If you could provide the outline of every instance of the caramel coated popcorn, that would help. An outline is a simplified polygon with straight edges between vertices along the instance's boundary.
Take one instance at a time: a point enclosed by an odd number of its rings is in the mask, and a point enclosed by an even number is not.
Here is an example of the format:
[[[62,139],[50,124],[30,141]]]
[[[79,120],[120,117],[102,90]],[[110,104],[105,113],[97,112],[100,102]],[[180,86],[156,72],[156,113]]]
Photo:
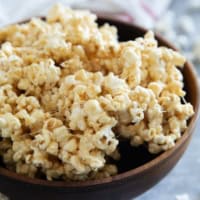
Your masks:
[[[111,159],[121,159],[117,148],[121,138],[128,138],[132,146],[146,145],[150,153],[158,153],[174,147],[176,141],[181,137],[181,133],[187,128],[187,121],[194,113],[192,105],[182,101],[185,95],[183,88],[183,77],[178,67],[184,66],[185,58],[177,52],[165,47],[159,47],[151,31],[145,34],[144,38],[138,38],[132,41],[118,42],[117,29],[113,26],[106,24],[100,27],[96,22],[96,16],[87,11],[75,10],[56,5],[49,12],[45,21],[36,17],[23,24],[11,25],[0,30],[0,40],[1,44],[0,53],[0,153],[6,166],[20,174],[36,177],[40,174],[44,174],[48,180],[60,179],[67,180],[82,180],[107,177],[117,173],[117,167],[110,162]]]

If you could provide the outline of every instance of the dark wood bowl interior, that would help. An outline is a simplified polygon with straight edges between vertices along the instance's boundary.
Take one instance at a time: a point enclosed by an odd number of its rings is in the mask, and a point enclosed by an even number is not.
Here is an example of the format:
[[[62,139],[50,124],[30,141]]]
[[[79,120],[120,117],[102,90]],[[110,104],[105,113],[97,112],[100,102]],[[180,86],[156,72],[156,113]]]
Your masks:
[[[160,180],[173,168],[184,152],[188,144],[192,134],[196,120],[197,120],[199,108],[199,92],[197,76],[191,64],[186,63],[182,71],[184,77],[185,89],[187,92],[187,101],[191,102],[195,110],[195,114],[189,122],[189,126],[174,148],[166,152],[156,155],[150,154],[144,146],[138,148],[134,148],[130,146],[128,141],[123,141],[119,146],[120,152],[122,156],[122,159],[116,163],[119,169],[119,173],[118,175],[100,180],[91,180],[83,182],[75,182],[53,181],[52,182],[40,179],[32,179],[15,173],[4,168],[3,164],[1,161],[0,174],[0,191],[4,192],[13,199],[41,199],[45,198],[52,199],[117,199],[128,199],[138,195],[150,188]],[[146,31],[147,30],[137,26],[124,23],[118,21],[105,19],[102,18],[97,20],[100,25],[107,22],[118,27],[119,40],[122,41],[132,40],[138,37],[143,36]],[[163,46],[167,46],[173,49],[175,49],[173,45],[172,45],[160,36],[156,35],[157,40],[159,41],[159,45]]]

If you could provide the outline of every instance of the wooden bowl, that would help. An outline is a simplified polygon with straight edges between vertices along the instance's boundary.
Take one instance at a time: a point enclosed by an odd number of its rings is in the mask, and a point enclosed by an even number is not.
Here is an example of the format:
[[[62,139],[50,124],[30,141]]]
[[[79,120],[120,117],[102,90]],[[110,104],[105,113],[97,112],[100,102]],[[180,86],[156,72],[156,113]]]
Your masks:
[[[82,182],[46,181],[46,180],[29,178],[15,173],[4,168],[2,163],[0,169],[0,192],[1,192],[9,196],[11,200],[21,199],[30,200],[41,199],[56,200],[54,199],[64,200],[68,199],[72,200],[75,199],[88,200],[92,199],[99,200],[113,199],[117,200],[120,199],[124,200],[133,198],[149,189],[157,183],[174,167],[185,151],[191,138],[198,115],[199,109],[199,92],[197,76],[191,64],[186,63],[182,71],[184,77],[185,89],[187,92],[187,100],[194,106],[195,114],[189,121],[189,126],[181,138],[177,142],[174,148],[158,155],[152,155],[148,153],[146,149],[142,147],[138,148],[132,148],[124,141],[120,146],[120,151],[122,155],[122,160],[117,163],[119,170],[119,174],[115,176],[98,180],[93,180]],[[119,38],[122,41],[131,40],[144,34],[147,30],[138,26],[107,19],[100,18],[97,23],[102,24],[106,22],[114,25],[118,28]],[[156,37],[160,45],[166,46],[175,49],[173,45],[168,42],[156,34]]]

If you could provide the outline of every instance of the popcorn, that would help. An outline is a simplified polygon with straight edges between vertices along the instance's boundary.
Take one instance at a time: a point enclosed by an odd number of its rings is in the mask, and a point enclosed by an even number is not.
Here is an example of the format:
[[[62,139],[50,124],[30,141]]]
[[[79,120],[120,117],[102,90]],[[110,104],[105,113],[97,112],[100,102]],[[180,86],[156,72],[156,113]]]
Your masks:
[[[190,200],[190,198],[189,194],[185,193],[184,194],[180,194],[176,195],[175,199],[176,197],[176,200]]]
[[[6,166],[21,174],[36,177],[40,174],[45,175],[48,180],[60,179],[67,180],[81,180],[103,178],[117,174],[117,167],[113,165],[109,158],[117,160],[121,158],[117,147],[122,137],[129,139],[132,146],[146,145],[150,153],[158,153],[172,148],[180,137],[182,132],[187,128],[187,121],[194,113],[192,105],[186,102],[182,103],[181,99],[186,95],[183,89],[183,77],[178,67],[184,66],[185,58],[177,52],[165,47],[158,47],[158,43],[154,37],[153,32],[149,31],[144,38],[140,37],[133,41],[119,42],[116,28],[107,24],[100,26],[95,22],[96,16],[87,11],[73,10],[57,5],[50,10],[46,21],[35,18],[26,23],[19,25],[11,25],[0,30],[1,47],[0,52],[0,135],[0,153]]]
[[[0,116],[0,131],[1,129],[0,136],[3,138],[8,138],[12,136],[12,134],[15,134],[15,131],[19,130],[21,128],[21,124],[18,118],[16,117],[12,114],[8,112],[8,113],[1,115]]]

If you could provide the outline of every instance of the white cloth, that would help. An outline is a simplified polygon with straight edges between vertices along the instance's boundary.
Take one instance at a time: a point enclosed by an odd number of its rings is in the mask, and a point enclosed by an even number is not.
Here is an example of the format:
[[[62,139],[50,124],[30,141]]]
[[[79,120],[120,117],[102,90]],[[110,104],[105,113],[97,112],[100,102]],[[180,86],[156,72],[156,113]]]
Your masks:
[[[82,8],[91,10],[101,15],[112,18],[116,18],[123,21],[127,21],[137,23],[148,28],[153,28],[156,20],[160,18],[163,13],[165,12],[171,1],[172,0],[154,0],[148,1],[150,0],[128,0],[124,1],[120,0],[57,0],[59,1],[51,0],[42,0],[38,1],[34,0],[0,0],[0,26],[4,26],[4,25],[22,20],[27,19],[33,16],[38,16],[45,15],[49,7],[56,3],[61,3],[68,6],[75,8]]]

